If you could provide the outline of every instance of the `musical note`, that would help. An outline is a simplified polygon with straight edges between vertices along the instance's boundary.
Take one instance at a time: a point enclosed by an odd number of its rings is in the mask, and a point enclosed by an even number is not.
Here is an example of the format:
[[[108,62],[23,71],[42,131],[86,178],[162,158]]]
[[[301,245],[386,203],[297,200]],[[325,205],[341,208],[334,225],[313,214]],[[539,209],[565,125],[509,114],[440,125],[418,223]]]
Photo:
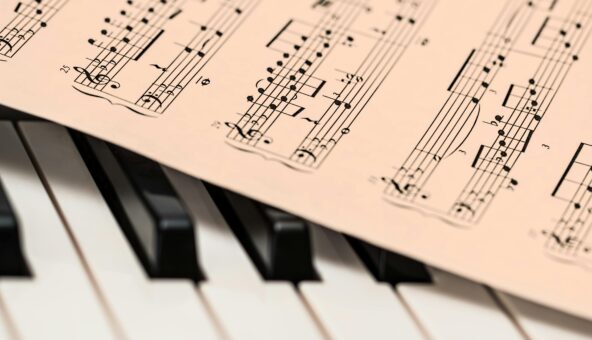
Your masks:
[[[545,239],[544,246],[546,252],[556,257],[570,262],[577,263],[581,260],[590,261],[585,255],[589,253],[592,246],[592,237],[590,233],[592,226],[592,145],[585,143],[581,143],[576,150],[551,194],[558,201],[563,202],[565,206],[553,229],[541,231]]]
[[[575,263],[579,262],[582,255],[589,253],[592,242],[590,235],[592,208],[592,144],[581,143],[572,158],[551,195],[551,196],[567,205],[552,230],[543,230],[542,234],[545,238],[544,246],[546,251],[556,257]]]
[[[467,165],[473,174],[463,183],[458,183],[461,192],[447,207],[437,206],[427,207],[421,202],[416,203],[424,209],[436,211],[447,211],[445,218],[467,224],[477,224],[504,188],[509,193],[518,190],[518,180],[509,177],[521,158],[528,154],[531,141],[561,85],[559,80],[567,76],[570,68],[561,66],[576,63],[577,52],[565,53],[565,49],[577,51],[585,45],[590,28],[582,24],[583,19],[574,20],[539,15],[533,16],[537,8],[529,3],[508,3],[480,47],[472,49],[452,79],[447,89],[448,97],[432,122],[400,168],[407,169],[419,168],[423,171],[411,177],[401,169],[391,178],[398,186],[388,182],[383,192],[391,199],[413,206],[420,195],[398,190],[407,185],[417,185],[420,192],[424,191],[449,157],[453,157],[460,148],[477,150]],[[506,64],[511,63],[518,54],[533,61],[533,72],[529,78],[516,79],[508,84],[500,108],[490,114],[493,119],[478,120],[481,113],[481,103],[486,96],[493,94],[490,90],[499,80],[498,75],[506,70]],[[476,122],[484,122],[478,130],[490,133],[491,143],[467,145],[473,132],[477,130]],[[527,32],[524,28],[527,24],[540,26],[528,43],[520,39]],[[569,11],[575,15],[585,5],[579,4]],[[542,56],[557,52],[557,58],[549,59]],[[548,145],[542,144],[548,150]]]
[[[176,22],[176,25],[186,25],[195,31],[189,41],[181,44],[177,55],[167,64],[142,61],[149,56],[152,49],[161,48],[162,40],[174,20],[188,13],[174,1],[162,1],[150,6],[142,6],[138,3],[128,2],[128,7],[119,12],[119,16],[107,17],[103,23],[107,28],[99,30],[100,36],[89,38],[88,43],[100,51],[86,67],[78,67],[79,77],[75,78],[76,87],[86,87],[86,91],[78,91],[93,97],[107,99],[115,105],[120,105],[145,116],[160,116],[179,98],[182,92],[193,84],[207,86],[211,84],[211,80],[202,76],[195,80],[203,69],[232,35],[224,32],[234,32],[242,23],[245,18],[244,14],[255,6],[257,0],[248,0],[244,2],[237,0],[229,0],[217,6],[206,21],[211,25],[197,25],[192,21],[185,23]],[[148,73],[147,67],[158,71],[152,83],[148,85],[142,93],[122,93],[122,83],[137,81],[133,78],[123,79],[126,69],[140,69],[139,72]]]
[[[211,80],[208,78],[204,78],[199,81],[202,86],[207,86],[211,84]]]
[[[101,85],[109,84],[111,80],[109,76],[105,74],[98,74],[94,75],[92,74],[84,68],[76,66],[75,65],[74,70],[82,74],[86,80],[94,84]]]
[[[1,61],[0,103],[111,141],[197,178],[202,178],[358,237],[494,286],[592,318],[592,299],[585,294],[592,264],[592,149],[588,144],[592,85],[588,80],[592,21],[592,0],[473,1],[461,0],[332,0],[314,1],[240,0],[113,0],[105,1],[73,0],[33,38],[31,28],[12,25],[1,35],[0,48],[15,50],[23,40],[34,39],[17,54],[18,60]],[[37,156],[42,126],[21,124],[15,142],[27,141]],[[2,19],[26,12],[29,0],[6,0]],[[176,176],[171,184],[182,190],[193,181]]]
[[[49,22],[55,17],[68,2],[70,0],[46,0],[44,1],[34,0],[18,2],[14,10],[14,17],[0,31],[0,57],[11,59],[39,32],[39,30],[47,27]]]
[[[395,11],[408,14],[396,17],[386,14],[389,20],[386,24],[364,29],[371,32],[361,34],[355,30],[356,20],[338,13],[352,11],[357,19],[361,15],[375,15],[378,19],[383,13],[373,13],[368,6],[340,1],[317,3],[313,7],[324,10],[331,19],[322,19],[315,25],[295,19],[290,20],[272,36],[266,47],[279,55],[274,64],[266,68],[266,77],[255,82],[256,94],[247,95],[248,107],[236,125],[246,130],[250,124],[256,124],[265,135],[281,136],[280,126],[297,126],[299,130],[290,132],[301,136],[297,144],[282,150],[284,144],[276,143],[278,150],[265,145],[261,149],[257,138],[244,138],[238,129],[229,130],[227,139],[242,146],[236,149],[262,154],[267,152],[266,159],[281,159],[281,163],[292,169],[318,169],[345,136],[351,133],[355,121],[404,53],[414,40],[419,28],[418,22],[423,22],[429,14],[433,1],[424,0],[412,2],[401,2],[391,6]],[[329,58],[340,53],[350,53],[351,49],[359,49],[359,57],[352,59],[345,72],[340,68],[332,68],[337,75],[334,80],[320,79],[318,75],[324,62]],[[307,108],[299,102],[312,99],[316,102],[327,100],[325,109],[320,112],[307,112]],[[296,118],[303,112],[308,113],[304,120],[311,123],[303,126]],[[335,87],[332,95],[322,94],[328,86]]]

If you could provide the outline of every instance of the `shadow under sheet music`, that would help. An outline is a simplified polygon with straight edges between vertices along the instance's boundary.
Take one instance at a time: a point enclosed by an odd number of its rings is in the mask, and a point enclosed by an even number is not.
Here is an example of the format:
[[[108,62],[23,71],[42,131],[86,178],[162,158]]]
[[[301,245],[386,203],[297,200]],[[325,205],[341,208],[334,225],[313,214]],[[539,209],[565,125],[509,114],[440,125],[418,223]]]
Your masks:
[[[592,137],[590,133],[592,52],[592,0],[448,0],[103,0],[3,0],[0,6],[0,103],[80,130],[131,149],[180,170],[331,227],[508,292],[592,320],[592,297],[586,289],[592,285]]]

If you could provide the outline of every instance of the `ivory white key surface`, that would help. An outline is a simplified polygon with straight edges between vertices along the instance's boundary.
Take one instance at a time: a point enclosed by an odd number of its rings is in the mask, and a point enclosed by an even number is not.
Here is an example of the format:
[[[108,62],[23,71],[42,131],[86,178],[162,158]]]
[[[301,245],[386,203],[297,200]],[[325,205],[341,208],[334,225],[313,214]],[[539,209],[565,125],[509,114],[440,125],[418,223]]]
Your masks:
[[[169,169],[165,169],[174,186],[187,205],[198,226],[197,235],[202,267],[206,276],[206,281],[200,285],[200,289],[229,337],[233,339],[299,339],[315,339],[322,338],[321,333],[296,292],[289,283],[277,282],[264,282],[213,202],[203,184],[199,181]]]
[[[494,300],[484,287],[478,284],[434,269],[432,273],[434,284],[398,284],[397,289],[432,339],[437,339],[524,339],[520,332],[506,315],[497,305]]]
[[[301,283],[300,290],[332,339],[338,340],[373,339],[423,339],[423,334],[392,288],[388,284],[377,283],[358,258],[342,235],[319,226],[312,226],[312,231],[315,267],[321,277],[321,282],[309,282]]]
[[[68,133],[64,128],[49,123],[37,122],[28,122],[19,124],[46,181],[75,238],[94,277],[121,327],[129,339],[214,339],[218,338],[214,325],[205,307],[193,288],[193,282],[182,280],[151,280],[147,277],[102,197]]]
[[[0,171],[5,189],[18,216],[27,260],[34,277],[30,279],[0,279],[0,296],[19,335],[24,339],[112,339],[116,337],[116,333],[85,271],[65,228],[31,162],[12,124],[3,121],[0,126]]]
[[[13,340],[13,337],[11,336],[8,321],[6,318],[6,316],[2,310],[0,308],[0,340]]]
[[[592,321],[583,319],[573,316],[509,295],[497,291],[497,293],[501,300],[530,339],[535,340],[554,340],[558,339],[565,340],[577,340],[592,339]]]

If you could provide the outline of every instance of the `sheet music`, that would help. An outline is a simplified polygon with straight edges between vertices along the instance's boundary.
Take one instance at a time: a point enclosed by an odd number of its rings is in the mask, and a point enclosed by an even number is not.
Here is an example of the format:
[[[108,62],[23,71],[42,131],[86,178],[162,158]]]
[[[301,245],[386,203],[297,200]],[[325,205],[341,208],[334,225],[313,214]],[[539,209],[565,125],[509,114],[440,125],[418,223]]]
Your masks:
[[[66,5],[69,0],[30,0],[26,1],[20,1],[16,3],[12,12],[9,16],[6,24],[0,32],[0,62],[5,62],[12,58],[36,35],[42,30],[46,28],[55,15]]]
[[[209,85],[210,79],[200,76],[200,72],[240,25],[243,19],[255,4],[255,0],[221,2],[213,5],[212,13],[201,23],[190,20],[173,28],[175,43],[166,45],[168,52],[178,52],[166,59],[166,55],[159,56],[160,63],[140,63],[142,58],[158,41],[167,32],[169,27],[184,11],[196,12],[201,9],[188,7],[187,1],[129,2],[124,9],[115,11],[112,16],[106,17],[99,33],[88,39],[88,43],[98,51],[84,62],[85,66],[74,66],[73,71],[79,73],[75,79],[73,88],[85,95],[103,99],[114,105],[120,105],[135,113],[148,116],[159,116],[167,110],[186,88],[195,84],[203,86]],[[137,80],[136,75],[148,72],[147,68],[152,68],[157,70],[153,80],[143,84]],[[130,87],[144,86],[121,91],[122,81]]]
[[[554,198],[563,202],[564,209],[557,218],[557,222],[541,231],[541,237],[546,251],[552,256],[564,261],[587,267],[592,266],[592,241],[590,237],[590,222],[589,218],[592,213],[592,144],[581,143],[574,154],[565,171],[551,195]]]
[[[507,191],[515,191],[521,182],[512,176],[512,171],[527,154],[531,141],[561,86],[562,81],[568,76],[572,64],[579,59],[579,54],[586,42],[590,31],[585,23],[589,20],[587,3],[577,3],[560,17],[545,16],[541,22],[534,6],[525,2],[521,6],[504,8],[479,47],[471,51],[446,90],[450,93],[419,141],[392,177],[382,177],[386,184],[384,192],[386,199],[398,204],[440,215],[450,223],[468,227],[479,222],[497,198]],[[434,206],[430,204],[431,185],[441,185],[436,180],[432,181],[448,158],[474,157],[465,176],[458,176],[458,189],[449,191],[452,195],[447,202]],[[483,110],[481,103],[486,97],[497,94],[497,90],[489,89],[498,84],[498,77],[511,70],[511,65],[505,68],[506,60],[522,58],[528,67],[509,75],[510,83],[500,84],[499,88],[505,91],[503,101],[493,108],[495,115]],[[530,21],[540,26],[531,40],[526,29]],[[483,144],[472,144],[470,138],[475,135],[491,140]],[[553,12],[556,2],[552,2],[548,12]],[[476,148],[478,152],[467,154],[466,150]],[[447,176],[446,181],[449,186],[451,177]]]
[[[592,320],[592,298],[585,288],[592,285],[592,138],[590,132],[592,51],[592,0],[310,0],[306,1],[270,0],[66,0],[8,1],[0,3],[0,25],[6,25],[0,40],[0,103],[65,124],[140,152],[167,165],[295,213],[308,219],[509,292]]]

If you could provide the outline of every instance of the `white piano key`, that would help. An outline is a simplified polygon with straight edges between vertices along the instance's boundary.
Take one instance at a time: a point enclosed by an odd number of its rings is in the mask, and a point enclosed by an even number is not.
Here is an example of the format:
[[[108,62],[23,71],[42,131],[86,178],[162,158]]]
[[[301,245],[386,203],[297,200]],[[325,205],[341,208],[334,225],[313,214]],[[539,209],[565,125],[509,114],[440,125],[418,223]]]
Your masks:
[[[432,339],[524,339],[520,332],[506,315],[499,307],[484,287],[480,285],[450,274],[444,273],[433,269],[434,284],[410,284],[402,283],[398,285],[397,289],[405,301]]]
[[[23,339],[116,339],[116,332],[85,271],[66,230],[32,164],[13,126],[9,123],[0,123],[0,173],[7,193],[20,221],[27,259],[34,277],[30,279],[0,279],[0,296],[18,332]]]
[[[535,340],[553,340],[557,339],[568,340],[577,340],[592,339],[592,322],[588,320],[583,319],[560,312],[501,292],[496,292],[501,300],[530,339]]]
[[[187,280],[151,280],[147,277],[95,184],[66,129],[52,124],[40,122],[29,122],[19,124],[23,134],[28,143],[53,196],[69,227],[98,286],[128,339],[215,339],[219,338],[206,309],[194,290],[193,283]]]
[[[321,339],[322,335],[298,295],[290,284],[281,282],[264,282],[215,205],[203,184],[199,181],[169,169],[165,169],[171,181],[182,198],[186,203],[197,226],[198,247],[202,266],[207,279],[200,285],[200,289],[229,337],[233,339]]]
[[[335,232],[316,226],[312,226],[312,231],[314,254],[314,264],[321,278],[322,282],[305,282],[300,284],[300,290],[332,339],[340,340],[371,339],[424,339],[421,331],[390,285],[377,283],[361,262],[343,236]]]
[[[0,340],[14,340],[14,338],[11,333],[10,325],[4,310],[0,307]],[[0,306],[2,303],[0,300]]]

